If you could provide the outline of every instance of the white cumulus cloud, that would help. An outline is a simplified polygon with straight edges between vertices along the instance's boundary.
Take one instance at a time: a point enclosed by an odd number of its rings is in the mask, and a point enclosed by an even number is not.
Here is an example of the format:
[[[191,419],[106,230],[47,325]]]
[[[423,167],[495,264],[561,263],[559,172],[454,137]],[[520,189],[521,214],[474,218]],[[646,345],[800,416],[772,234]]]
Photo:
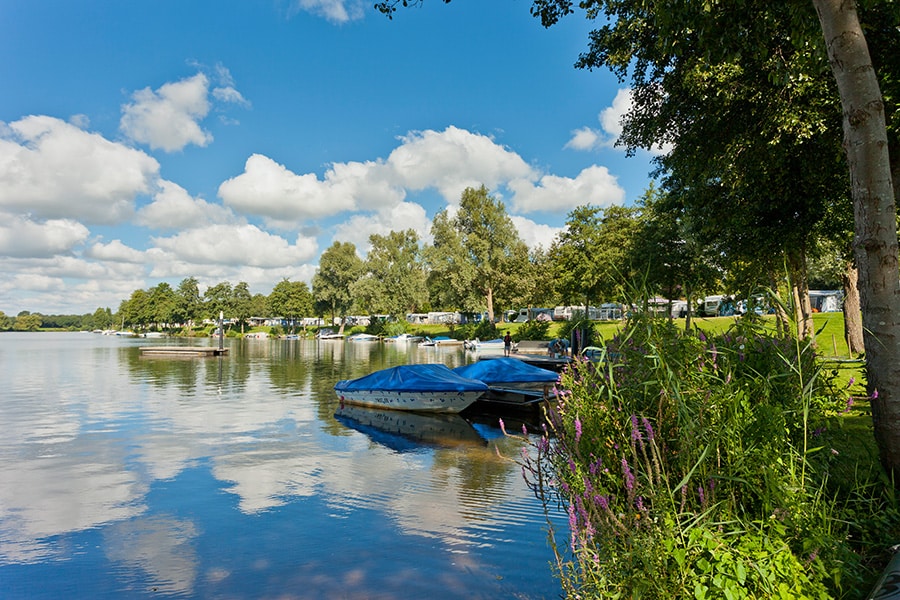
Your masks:
[[[524,217],[513,215],[510,218],[516,228],[520,238],[524,241],[529,248],[535,248],[539,246],[545,250],[549,249],[556,236],[564,229],[560,227],[554,227],[538,223]]]
[[[136,195],[148,193],[160,170],[156,160],[142,152],[108,140],[98,134],[86,132],[67,122],[48,116],[29,116],[5,126],[0,125],[0,207],[46,218],[73,218],[86,223],[112,224],[122,222],[132,215]]]
[[[264,216],[278,220],[285,220],[322,217],[353,209],[355,205],[354,198],[339,194],[331,195],[329,183],[320,181],[315,174],[297,175],[268,157],[256,153],[247,159],[243,173],[222,183],[217,192],[226,205],[240,212]]]
[[[56,219],[43,222],[37,222],[21,217],[7,215],[0,218],[0,256],[19,258],[47,258],[60,254],[69,252],[88,238],[89,232],[85,226],[78,222],[66,219]]]
[[[431,187],[436,188],[449,203],[458,202],[464,188],[484,185],[490,189],[495,189],[501,184],[513,179],[533,178],[538,175],[518,154],[498,144],[486,136],[451,126],[441,132],[430,130],[411,133],[401,139],[402,144],[390,154],[387,162],[403,186],[416,191]]]
[[[139,264],[144,262],[145,253],[129,247],[117,239],[107,244],[99,243],[94,244],[85,252],[85,256],[94,259],[119,263]]]
[[[202,72],[191,77],[175,82],[167,83],[154,91],[148,87],[133,93],[132,102],[121,107],[123,113],[120,123],[120,130],[131,140],[148,145],[153,149],[162,149],[167,152],[179,151],[189,144],[193,144],[204,147],[212,140],[212,135],[201,128],[200,123],[207,115],[210,109],[210,103],[208,97],[209,80]]]
[[[596,130],[589,127],[583,127],[572,132],[572,138],[565,144],[566,148],[583,151],[590,151],[602,148],[614,148],[623,132],[623,119],[632,108],[633,100],[632,90],[628,88],[618,90],[610,106],[602,110],[599,114],[600,130]],[[653,154],[666,154],[671,148],[671,144],[665,145],[654,145],[649,151]]]
[[[176,229],[191,228],[216,223],[224,223],[234,221],[234,216],[229,210],[218,204],[213,204],[199,198],[192,197],[184,188],[170,181],[160,180],[158,191],[154,194],[152,202],[138,210],[136,217],[137,224],[157,229]]]
[[[271,267],[281,267],[298,264],[310,260],[318,250],[315,240],[298,235],[293,245],[281,237],[264,231],[253,225],[246,224],[239,226],[216,225],[184,231],[170,237],[153,238],[154,245],[178,260],[199,265],[219,265]]]
[[[617,178],[610,173],[606,167],[594,165],[581,171],[576,178],[572,178],[549,175],[542,176],[537,184],[527,180],[510,181],[509,187],[515,192],[512,201],[514,212],[524,213],[537,212],[557,212],[568,211],[582,205],[590,204],[602,207],[623,203],[626,191],[617,184]]]
[[[363,214],[355,215],[337,227],[333,240],[353,243],[361,254],[369,253],[369,237],[374,234],[385,236],[392,231],[404,231],[410,229],[414,230],[419,236],[420,243],[431,243],[430,230],[431,222],[427,217],[425,210],[420,204],[405,202],[372,214]]]

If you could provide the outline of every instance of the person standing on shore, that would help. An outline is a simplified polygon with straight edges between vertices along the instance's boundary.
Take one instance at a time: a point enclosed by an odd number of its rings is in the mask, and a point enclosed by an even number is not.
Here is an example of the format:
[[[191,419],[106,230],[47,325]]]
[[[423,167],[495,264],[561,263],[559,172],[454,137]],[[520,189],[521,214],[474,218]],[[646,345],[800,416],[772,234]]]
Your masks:
[[[512,342],[510,333],[507,331],[503,339],[504,343],[504,356],[510,356],[511,352],[511,344]]]

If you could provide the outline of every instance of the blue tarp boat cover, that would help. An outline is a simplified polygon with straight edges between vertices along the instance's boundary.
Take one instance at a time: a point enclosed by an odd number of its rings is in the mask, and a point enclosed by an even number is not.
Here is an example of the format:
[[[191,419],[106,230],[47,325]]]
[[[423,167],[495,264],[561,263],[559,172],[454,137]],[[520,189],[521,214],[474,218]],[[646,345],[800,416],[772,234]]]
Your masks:
[[[337,391],[366,390],[380,390],[404,392],[447,391],[463,392],[470,391],[486,391],[488,387],[485,382],[467,378],[454,372],[445,365],[441,364],[416,364],[398,366],[374,372],[368,375],[352,380],[341,380],[333,387]]]
[[[487,359],[453,369],[454,372],[461,376],[482,381],[489,385],[500,383],[541,383],[552,384],[558,380],[558,374],[553,371],[530,365],[517,358],[502,357]]]

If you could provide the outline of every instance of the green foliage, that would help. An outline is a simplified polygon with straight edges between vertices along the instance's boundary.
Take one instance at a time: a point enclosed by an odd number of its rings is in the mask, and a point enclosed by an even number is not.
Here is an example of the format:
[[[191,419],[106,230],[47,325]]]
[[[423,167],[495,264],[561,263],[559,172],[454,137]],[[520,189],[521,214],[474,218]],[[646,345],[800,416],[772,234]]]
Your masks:
[[[622,283],[630,274],[629,254],[638,225],[636,207],[611,206],[604,209],[591,206],[582,206],[572,211],[568,217],[565,229],[558,237],[549,252],[559,293],[569,303],[576,300],[587,305],[614,299],[620,295]]]
[[[318,270],[313,278],[312,285],[312,292],[314,300],[317,306],[326,307],[332,316],[345,316],[353,303],[351,285],[361,277],[364,267],[363,261],[357,256],[355,245],[349,242],[336,242],[321,255]]]
[[[471,340],[475,339],[484,340],[488,340],[495,339],[501,336],[499,331],[495,324],[488,319],[482,319],[476,323],[468,323],[456,329],[458,335],[458,339],[466,339]]]
[[[569,512],[569,549],[557,551],[563,586],[569,597],[632,598],[821,598],[860,594],[867,574],[862,556],[899,529],[900,515],[893,498],[863,478],[844,480],[840,493],[828,476],[841,452],[819,445],[819,435],[848,404],[847,392],[836,388],[818,365],[812,347],[762,328],[759,321],[737,320],[729,330],[715,336],[682,331],[666,320],[637,315],[606,345],[602,362],[579,362],[562,374],[558,402],[550,417],[551,430],[535,443],[525,470],[536,491],[550,504],[561,500]]]
[[[362,276],[351,284],[351,292],[357,305],[364,314],[385,314],[397,317],[403,317],[409,312],[417,312],[426,304],[428,297],[426,282],[426,273],[417,233],[412,229],[401,232],[391,232],[385,236],[374,234],[370,236],[370,249],[367,256]]]
[[[543,321],[532,319],[522,324],[512,335],[513,341],[518,342],[524,340],[543,340],[547,339],[551,323],[550,321]]]
[[[432,227],[433,244],[426,251],[425,255],[429,270],[429,287],[433,292],[432,305],[451,306],[469,312],[481,312],[486,310],[492,319],[494,314],[493,299],[498,290],[519,288],[523,275],[528,273],[529,254],[509,216],[503,202],[492,197],[483,185],[480,189],[468,188],[462,192],[459,210],[452,218],[445,209],[434,216]]]

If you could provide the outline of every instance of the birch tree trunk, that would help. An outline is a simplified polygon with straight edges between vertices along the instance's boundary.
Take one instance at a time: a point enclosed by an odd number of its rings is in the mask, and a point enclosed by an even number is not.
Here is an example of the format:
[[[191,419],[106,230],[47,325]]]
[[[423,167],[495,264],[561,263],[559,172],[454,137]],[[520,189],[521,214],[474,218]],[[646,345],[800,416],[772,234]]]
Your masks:
[[[849,162],[855,222],[854,250],[858,269],[868,392],[872,398],[873,425],[882,465],[900,483],[900,322],[900,284],[895,205],[882,96],[853,0],[813,0],[824,36],[829,58],[839,91],[844,117],[844,144]]]

